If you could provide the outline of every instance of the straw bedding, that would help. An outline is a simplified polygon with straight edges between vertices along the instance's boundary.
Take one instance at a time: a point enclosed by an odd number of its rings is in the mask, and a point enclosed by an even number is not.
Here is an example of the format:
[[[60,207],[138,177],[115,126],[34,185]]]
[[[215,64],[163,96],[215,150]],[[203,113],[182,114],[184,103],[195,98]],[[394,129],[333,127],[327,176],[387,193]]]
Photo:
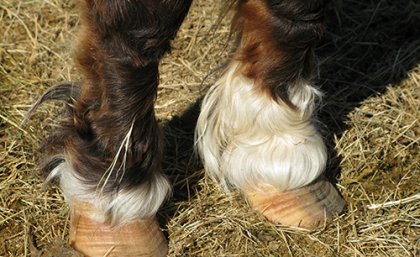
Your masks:
[[[355,0],[339,1],[329,11],[329,31],[319,46],[320,72],[317,83],[325,93],[319,112],[320,127],[329,147],[330,159],[328,173],[348,203],[347,211],[331,223],[313,231],[273,225],[251,210],[238,192],[225,193],[205,175],[193,151],[193,132],[200,100],[208,88],[219,76],[232,48],[229,38],[229,21],[231,14],[221,11],[222,1],[195,0],[191,11],[173,44],[173,49],[161,63],[161,80],[156,110],[168,141],[163,165],[174,185],[173,197],[162,208],[159,218],[169,239],[170,256],[419,256],[420,240],[420,158],[419,154],[420,58],[420,5],[415,1],[359,1]],[[58,189],[52,186],[42,191],[42,180],[37,174],[38,150],[41,139],[56,126],[62,105],[55,103],[44,105],[26,125],[19,125],[29,107],[46,88],[58,82],[80,80],[72,62],[72,45],[77,35],[78,16],[73,1],[62,0],[29,1],[3,0],[0,4],[0,131],[0,256],[78,256],[66,244],[69,223],[68,210]]]

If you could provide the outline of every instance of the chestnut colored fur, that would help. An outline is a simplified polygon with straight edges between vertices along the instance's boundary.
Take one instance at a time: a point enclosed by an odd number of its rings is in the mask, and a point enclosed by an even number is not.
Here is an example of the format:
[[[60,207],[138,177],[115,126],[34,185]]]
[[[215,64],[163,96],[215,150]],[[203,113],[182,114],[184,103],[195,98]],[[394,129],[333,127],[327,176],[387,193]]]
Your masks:
[[[161,58],[170,48],[170,44],[189,9],[192,0],[79,0],[82,28],[75,57],[84,81],[80,84],[63,84],[52,88],[34,105],[33,110],[46,99],[61,99],[66,102],[67,110],[60,127],[45,142],[47,157],[44,167],[49,179],[56,177],[65,178],[60,183],[65,190],[72,191],[72,187],[80,189],[79,193],[95,197],[96,192],[107,195],[106,200],[96,207],[105,209],[107,213],[112,213],[113,200],[122,202],[127,200],[129,205],[137,201],[137,197],[155,205],[141,215],[154,215],[163,197],[152,198],[157,193],[166,194],[169,189],[167,181],[161,174],[161,160],[163,148],[162,137],[155,117],[154,108],[159,77],[158,64]],[[263,138],[267,136],[261,128],[271,120],[284,124],[286,136],[275,134],[279,131],[275,125],[269,129],[271,134],[286,145],[280,150],[272,149],[276,151],[304,152],[292,146],[297,142],[314,156],[308,163],[317,163],[319,167],[313,174],[317,175],[325,163],[323,142],[309,120],[318,91],[310,85],[314,70],[314,45],[323,32],[323,13],[327,0],[228,0],[226,6],[236,6],[237,10],[233,23],[240,40],[231,69],[219,84],[230,83],[226,89],[215,90],[201,118],[201,131],[197,130],[199,140],[207,127],[220,130],[218,113],[213,114],[214,107],[222,101],[229,103],[228,90],[236,91],[238,99],[248,98],[237,104],[238,110],[241,103],[250,104],[247,109],[253,111],[254,96],[262,103],[261,110],[269,114],[272,107],[276,116],[273,120],[263,118],[261,124],[254,124],[255,134]],[[233,131],[232,137],[223,131],[216,132],[222,135],[214,145],[217,158],[222,156],[228,141],[237,135]],[[200,145],[205,148],[212,143],[212,134],[208,134],[206,141]],[[124,203],[120,203],[118,214],[123,212]],[[212,119],[214,127],[207,126],[208,119]],[[285,159],[293,167],[294,158]],[[248,94],[250,86],[257,94]],[[304,129],[297,129],[297,124],[304,124]],[[218,92],[226,96],[220,101]],[[236,124],[248,124],[249,120],[245,120]],[[218,106],[217,110],[224,110],[226,106]],[[132,209],[133,215],[140,210]],[[203,153],[212,152],[204,148]],[[69,176],[60,176],[64,172]],[[294,137],[291,141],[289,135]]]
[[[240,33],[241,42],[236,57],[242,64],[243,73],[261,86],[261,90],[269,92],[275,100],[280,100],[293,107],[289,96],[291,88],[300,80],[311,80],[315,68],[313,49],[317,40],[324,32],[324,8],[329,0],[240,0],[238,4],[238,10],[234,22],[235,29]]]
[[[83,32],[77,59],[85,78],[80,95],[75,101],[72,116],[64,125],[68,134],[63,141],[66,150],[75,170],[94,185],[98,183],[114,157],[123,139],[133,123],[132,138],[127,152],[125,174],[119,186],[126,187],[133,187],[146,182],[152,172],[159,172],[162,150],[161,135],[155,118],[154,107],[158,82],[158,61],[170,47],[170,43],[188,10],[190,1],[168,1],[163,4],[158,1],[114,1],[81,1]],[[119,178],[113,177],[106,189],[113,190]]]
[[[189,9],[192,0],[173,0],[169,1],[145,0],[122,1],[118,0],[79,0],[82,28],[76,53],[76,59],[84,80],[80,86],[67,84],[68,92],[77,92],[71,97],[62,97],[67,103],[67,112],[59,128],[46,140],[45,147],[50,157],[43,167],[47,174],[62,163],[69,162],[63,172],[73,172],[88,191],[95,192],[100,188],[102,194],[110,195],[140,187],[150,188],[156,174],[161,172],[161,160],[163,145],[161,133],[155,117],[154,108],[158,83],[158,64],[161,58],[170,48],[170,44]],[[123,153],[119,153],[124,142]],[[57,89],[52,88],[46,95]],[[66,88],[65,84],[57,88]]]

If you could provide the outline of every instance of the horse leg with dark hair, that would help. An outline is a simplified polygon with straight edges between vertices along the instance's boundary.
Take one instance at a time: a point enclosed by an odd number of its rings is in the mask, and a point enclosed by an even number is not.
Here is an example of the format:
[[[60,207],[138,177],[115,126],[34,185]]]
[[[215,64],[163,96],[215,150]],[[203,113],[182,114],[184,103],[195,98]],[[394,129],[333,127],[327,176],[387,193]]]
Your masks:
[[[274,222],[290,225],[312,228],[322,224],[343,210],[345,203],[332,184],[322,177],[327,161],[327,154],[323,141],[312,120],[316,100],[322,93],[312,84],[315,68],[314,48],[317,40],[324,31],[323,14],[327,1],[323,0],[306,1],[302,0],[238,0],[234,25],[239,37],[239,42],[236,52],[225,73],[204,98],[196,132],[197,146],[207,172],[218,181],[228,188],[232,186],[240,189],[253,207]]]
[[[84,80],[75,91],[62,86],[46,94],[41,100],[52,98],[51,94],[57,91],[73,95],[59,97],[67,101],[67,111],[58,129],[50,136],[45,145],[47,161],[44,166],[48,181],[57,179],[71,210],[70,244],[86,256],[164,256],[167,251],[167,243],[156,221],[156,214],[170,191],[170,184],[161,171],[162,137],[154,112],[154,105],[157,93],[158,77],[158,65],[161,58],[170,48],[170,44],[189,9],[192,0],[134,0],[130,1],[110,0],[79,0],[81,16],[82,32],[76,52],[76,59]]]

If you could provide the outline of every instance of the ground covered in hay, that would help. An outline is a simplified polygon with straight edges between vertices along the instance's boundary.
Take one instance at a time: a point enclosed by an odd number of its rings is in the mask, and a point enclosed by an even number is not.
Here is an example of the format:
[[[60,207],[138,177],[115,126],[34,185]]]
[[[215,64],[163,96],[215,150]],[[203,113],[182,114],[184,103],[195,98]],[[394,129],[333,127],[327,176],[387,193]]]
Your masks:
[[[319,46],[320,70],[317,83],[326,94],[318,112],[322,130],[330,149],[329,174],[348,203],[347,211],[333,222],[317,230],[309,231],[271,224],[249,209],[246,203],[237,192],[227,194],[205,176],[193,153],[193,131],[200,99],[217,77],[230,52],[229,35],[229,13],[224,20],[219,19],[222,1],[195,0],[192,10],[173,45],[174,49],[162,62],[162,74],[156,110],[167,137],[167,148],[164,165],[174,184],[174,195],[159,214],[170,242],[170,256],[420,256],[420,158],[419,154],[420,118],[419,112],[420,100],[420,4],[413,0],[336,1],[336,6],[330,8],[328,33]],[[19,124],[32,103],[50,86],[58,82],[79,80],[71,58],[78,21],[74,1],[64,0],[24,1],[2,0],[0,4],[0,178],[0,256],[78,256],[65,246],[68,230],[68,210],[58,189],[54,187],[42,191],[42,179],[37,176],[37,149],[41,140],[56,125],[61,107],[53,103],[43,106],[27,125]]]

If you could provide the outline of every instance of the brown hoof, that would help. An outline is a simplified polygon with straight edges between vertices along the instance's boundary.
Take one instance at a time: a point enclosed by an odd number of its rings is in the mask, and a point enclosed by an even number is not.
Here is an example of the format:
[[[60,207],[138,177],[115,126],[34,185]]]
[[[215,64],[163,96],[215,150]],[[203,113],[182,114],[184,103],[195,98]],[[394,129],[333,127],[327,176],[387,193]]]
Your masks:
[[[321,178],[316,181],[304,187],[288,191],[281,192],[277,191],[274,187],[267,185],[262,186],[259,190],[249,190],[245,192],[246,197],[253,208],[261,213],[270,221],[274,223],[278,223],[291,226],[307,228],[314,228],[324,224],[343,211],[345,206],[345,202],[338,192],[331,183],[324,178]]]
[[[86,256],[93,257],[117,257],[138,256],[157,257],[166,256],[167,252],[167,242],[155,218],[137,220],[126,223],[113,226],[105,222],[96,221],[93,217],[101,217],[99,211],[89,204],[84,202],[75,202],[71,207],[70,245]]]

